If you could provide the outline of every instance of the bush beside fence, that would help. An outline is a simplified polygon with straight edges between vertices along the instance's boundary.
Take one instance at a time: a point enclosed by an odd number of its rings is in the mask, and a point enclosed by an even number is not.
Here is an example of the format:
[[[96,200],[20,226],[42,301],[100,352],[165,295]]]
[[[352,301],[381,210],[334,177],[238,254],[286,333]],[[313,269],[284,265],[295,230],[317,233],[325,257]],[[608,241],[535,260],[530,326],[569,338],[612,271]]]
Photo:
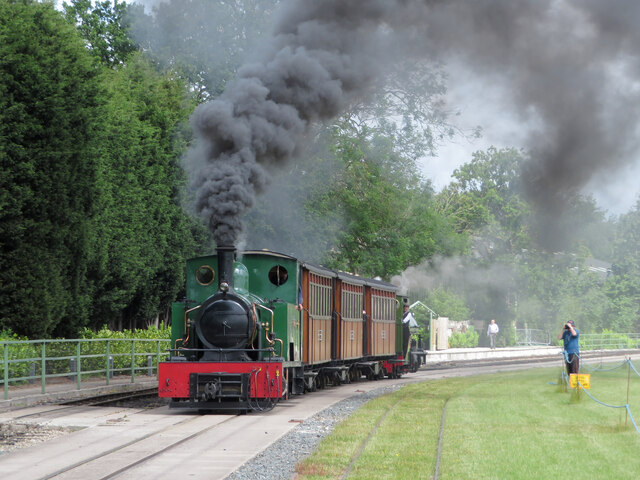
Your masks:
[[[169,331],[153,329],[144,331],[112,332],[105,330],[98,332],[83,332],[84,336],[102,335],[102,338],[88,338],[60,340],[27,340],[5,332],[0,333],[0,348],[2,368],[2,376],[0,382],[3,386],[5,399],[8,399],[8,386],[40,380],[44,394],[46,380],[58,377],[68,377],[77,380],[79,389],[81,380],[89,377],[106,378],[107,383],[112,375],[131,375],[133,383],[135,374],[153,374],[157,371],[158,363],[168,355],[167,351],[170,346]]]

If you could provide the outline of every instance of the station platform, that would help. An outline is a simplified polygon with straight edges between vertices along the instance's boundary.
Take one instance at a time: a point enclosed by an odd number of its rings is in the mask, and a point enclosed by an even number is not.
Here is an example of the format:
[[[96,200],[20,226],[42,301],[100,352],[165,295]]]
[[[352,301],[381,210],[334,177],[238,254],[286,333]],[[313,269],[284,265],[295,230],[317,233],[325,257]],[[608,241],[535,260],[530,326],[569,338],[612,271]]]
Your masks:
[[[466,348],[453,348],[442,350],[428,351],[425,360],[426,365],[442,363],[465,361],[475,361],[539,357],[547,357],[560,356],[563,348],[555,346],[519,346],[517,347],[506,347],[491,349],[486,347]]]
[[[45,393],[42,393],[42,387],[40,381],[32,384],[13,385],[9,387],[9,398],[4,400],[4,393],[0,388],[0,412],[44,404],[51,404],[109,394],[131,392],[157,387],[157,376],[140,375],[135,376],[133,384],[130,374],[127,376],[116,376],[109,379],[108,386],[105,378],[86,379],[82,381],[79,390],[76,380],[59,377],[47,380],[45,387]]]

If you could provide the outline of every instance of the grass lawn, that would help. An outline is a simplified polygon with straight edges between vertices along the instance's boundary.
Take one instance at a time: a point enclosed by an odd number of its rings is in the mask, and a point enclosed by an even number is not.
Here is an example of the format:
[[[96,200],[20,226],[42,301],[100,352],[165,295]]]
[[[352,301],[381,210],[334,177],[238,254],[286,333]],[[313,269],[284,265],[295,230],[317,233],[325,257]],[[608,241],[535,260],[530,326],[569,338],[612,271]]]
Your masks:
[[[433,380],[407,386],[395,393],[375,399],[356,412],[321,443],[317,451],[297,466],[298,480],[323,479],[341,479],[348,469],[347,479],[431,479],[435,471],[442,414],[446,402],[446,409],[438,479],[547,479],[572,477],[586,479],[637,479],[640,475],[640,437],[629,419],[625,427],[625,409],[608,408],[590,399],[584,392],[578,397],[573,390],[566,391],[558,384],[560,367],[460,378]],[[582,373],[591,373],[591,395],[606,404],[626,405],[628,369],[627,365],[612,371],[594,371],[584,368]],[[631,412],[640,428],[640,378],[631,370],[629,396]]]

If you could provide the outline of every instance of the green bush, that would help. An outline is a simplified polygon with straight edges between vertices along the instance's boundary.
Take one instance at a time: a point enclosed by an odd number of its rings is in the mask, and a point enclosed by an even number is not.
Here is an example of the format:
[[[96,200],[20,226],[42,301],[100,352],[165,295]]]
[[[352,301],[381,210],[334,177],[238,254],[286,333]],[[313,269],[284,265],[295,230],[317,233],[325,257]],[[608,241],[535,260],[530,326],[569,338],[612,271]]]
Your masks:
[[[40,355],[38,345],[25,343],[17,345],[9,345],[8,352],[8,357],[9,361],[13,360],[37,358]],[[31,368],[33,362],[27,361],[9,364],[9,378],[16,378],[29,376]],[[5,341],[24,341],[29,340],[25,337],[21,337],[9,330],[2,330],[0,333],[0,342]],[[4,354],[3,349],[0,352],[0,360],[4,366]],[[4,372],[2,370],[0,380],[3,384]],[[36,361],[36,369],[39,365]],[[15,383],[25,383],[23,382],[12,382]]]
[[[81,358],[80,372],[94,372],[91,376],[106,376],[107,360],[107,340],[109,340],[109,356],[113,357],[113,373],[129,375],[131,371],[132,340],[167,340],[160,343],[161,361],[169,345],[170,329],[149,328],[145,330],[139,329],[131,331],[115,332],[104,328],[99,331],[83,330],[80,335],[80,339],[88,341],[80,343],[80,356],[89,356],[89,358]],[[18,378],[30,375],[31,369],[35,367],[34,376],[41,376],[41,358],[42,343],[35,342],[8,346],[9,360],[26,359],[36,360],[9,364],[9,378]],[[47,341],[45,348],[45,356],[51,359],[46,362],[46,375],[69,374],[71,359],[77,356],[77,342],[62,339],[58,341]],[[158,360],[157,351],[159,346],[154,341],[135,341],[133,346],[135,354],[135,369],[147,368],[147,359],[150,354],[153,360],[153,368],[157,368]],[[19,341],[28,341],[26,337],[20,337],[10,331],[0,331],[0,340]]]
[[[88,329],[81,331],[80,335],[82,339],[109,340],[109,353],[113,360],[113,369],[115,374],[130,374],[132,345],[130,340],[170,340],[171,336],[170,329],[160,329],[153,327],[146,329],[141,329],[118,331],[111,331],[104,327],[100,331],[95,331]],[[81,355],[96,355],[92,358],[83,359],[82,371],[102,370],[106,369],[106,355],[107,341],[83,343]],[[135,368],[143,368],[147,366],[147,356],[152,355],[154,369],[158,363],[156,342],[134,342],[135,362]],[[160,343],[161,357],[168,347],[168,343]]]
[[[593,336],[581,335],[579,340],[580,348],[585,350],[596,349],[635,349],[640,347],[640,339],[630,337],[622,333],[617,333],[607,329],[603,329],[601,333]],[[559,340],[558,344],[563,347],[563,341]]]
[[[454,332],[449,339],[449,344],[450,348],[464,348],[477,347],[478,345],[479,336],[474,327],[470,325],[465,332]]]

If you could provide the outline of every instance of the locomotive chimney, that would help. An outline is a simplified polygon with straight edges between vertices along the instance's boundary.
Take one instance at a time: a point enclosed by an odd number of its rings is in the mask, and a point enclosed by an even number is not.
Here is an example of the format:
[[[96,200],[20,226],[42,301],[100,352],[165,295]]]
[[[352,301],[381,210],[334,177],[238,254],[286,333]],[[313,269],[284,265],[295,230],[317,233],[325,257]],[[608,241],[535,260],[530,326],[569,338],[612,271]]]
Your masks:
[[[236,250],[234,246],[219,246],[216,248],[218,259],[218,280],[219,290],[226,291],[233,290],[233,282],[234,260]]]

